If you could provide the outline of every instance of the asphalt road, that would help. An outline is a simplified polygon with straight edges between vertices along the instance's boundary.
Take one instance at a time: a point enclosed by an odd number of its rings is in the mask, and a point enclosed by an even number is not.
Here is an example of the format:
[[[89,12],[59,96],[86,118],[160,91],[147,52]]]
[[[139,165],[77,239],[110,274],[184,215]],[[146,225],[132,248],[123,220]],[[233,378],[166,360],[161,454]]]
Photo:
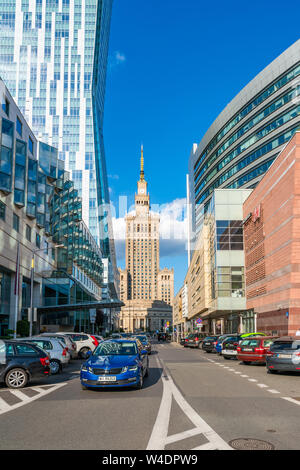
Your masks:
[[[259,440],[262,447],[269,445],[276,449],[300,449],[300,375],[286,374],[268,375],[264,366],[245,366],[234,360],[225,360],[217,355],[182,347],[176,344],[162,344],[153,344],[153,353],[150,357],[150,372],[142,390],[82,390],[79,381],[80,361],[73,361],[61,374],[31,384],[20,392],[14,393],[4,387],[0,387],[0,450],[10,449],[121,450],[152,450],[231,449],[230,441],[237,439],[249,439],[242,442],[255,448],[258,444],[249,440]]]

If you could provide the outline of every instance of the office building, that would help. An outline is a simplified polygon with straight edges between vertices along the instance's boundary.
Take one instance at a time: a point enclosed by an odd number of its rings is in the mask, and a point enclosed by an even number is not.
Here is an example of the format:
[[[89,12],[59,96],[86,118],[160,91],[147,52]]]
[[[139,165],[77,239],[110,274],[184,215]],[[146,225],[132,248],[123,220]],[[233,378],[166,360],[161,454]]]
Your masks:
[[[91,330],[90,307],[99,310],[99,318],[103,308],[120,305],[103,300],[102,290],[103,280],[103,267],[101,250],[82,219],[82,202],[68,173],[64,171],[64,162],[59,160],[57,149],[37,140],[2,80],[0,80],[0,220],[0,335],[4,335],[7,330],[14,330],[16,321],[33,317],[36,331],[44,327],[48,329]],[[107,329],[108,318],[104,316],[97,326],[102,332]]]
[[[194,144],[189,161],[189,197],[192,208],[189,224],[192,235],[192,241],[195,242],[200,230],[214,190],[220,188],[234,189],[243,188],[254,188],[258,183],[279,154],[283,147],[292,137],[300,123],[300,104],[299,100],[300,80],[300,40],[298,40],[255,77],[224,109],[210,127],[203,137],[199,145]]]
[[[108,206],[109,199],[103,138],[103,118],[107,62],[112,0],[40,0],[25,2],[11,2],[0,0],[0,74],[28,123],[39,140],[58,149],[58,157],[65,162],[65,169],[69,171],[82,200],[82,216],[93,237],[100,246],[103,258],[109,258],[109,281],[114,295],[114,283],[118,277],[110,213]]]
[[[285,147],[254,190],[244,203],[243,213],[244,221],[245,259],[247,307],[256,317],[257,329],[273,335],[294,335],[300,327],[300,293],[299,284],[300,262],[300,196],[299,189],[300,167],[300,133],[299,130]]]
[[[188,332],[198,331],[217,334],[255,331],[255,316],[252,310],[247,309],[245,290],[245,269],[243,231],[243,203],[251,193],[252,189],[216,189],[213,193],[193,251],[193,255],[182,288],[179,293],[181,297],[181,315],[177,321],[179,334],[183,335]]]

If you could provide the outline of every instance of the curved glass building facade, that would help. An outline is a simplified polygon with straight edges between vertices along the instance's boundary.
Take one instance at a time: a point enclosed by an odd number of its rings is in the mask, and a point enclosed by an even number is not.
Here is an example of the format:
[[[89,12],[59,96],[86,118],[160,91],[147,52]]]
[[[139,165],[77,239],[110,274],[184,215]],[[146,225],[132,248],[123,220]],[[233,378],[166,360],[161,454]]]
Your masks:
[[[293,135],[300,124],[300,40],[298,40],[260,73],[231,101],[212,124],[198,145],[194,144],[189,163],[189,194],[192,207],[192,231],[197,234],[202,224],[203,216],[206,211],[214,190],[218,188],[254,188],[285,145]]]

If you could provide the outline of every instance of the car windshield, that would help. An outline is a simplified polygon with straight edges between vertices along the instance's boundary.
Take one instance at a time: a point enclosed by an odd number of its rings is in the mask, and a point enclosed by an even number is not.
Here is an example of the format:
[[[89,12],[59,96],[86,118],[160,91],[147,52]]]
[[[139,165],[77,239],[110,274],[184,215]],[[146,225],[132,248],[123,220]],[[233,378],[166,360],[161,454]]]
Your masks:
[[[213,336],[209,336],[205,338],[205,341],[212,340],[214,340],[218,337]]]
[[[255,347],[259,345],[260,340],[250,339],[246,340],[243,340],[241,344],[241,346],[244,346]]]
[[[113,355],[130,356],[137,355],[138,353],[137,347],[135,342],[118,342],[108,341],[106,342],[100,343],[93,353],[93,355],[100,356],[109,356]]]

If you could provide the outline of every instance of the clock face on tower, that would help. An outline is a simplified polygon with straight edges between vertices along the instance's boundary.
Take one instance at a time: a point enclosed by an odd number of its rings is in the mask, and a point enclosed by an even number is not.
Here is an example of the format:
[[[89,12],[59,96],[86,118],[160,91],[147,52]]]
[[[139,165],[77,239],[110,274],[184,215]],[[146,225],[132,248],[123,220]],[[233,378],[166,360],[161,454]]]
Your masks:
[[[145,191],[142,187],[140,190],[140,194],[144,194]]]

